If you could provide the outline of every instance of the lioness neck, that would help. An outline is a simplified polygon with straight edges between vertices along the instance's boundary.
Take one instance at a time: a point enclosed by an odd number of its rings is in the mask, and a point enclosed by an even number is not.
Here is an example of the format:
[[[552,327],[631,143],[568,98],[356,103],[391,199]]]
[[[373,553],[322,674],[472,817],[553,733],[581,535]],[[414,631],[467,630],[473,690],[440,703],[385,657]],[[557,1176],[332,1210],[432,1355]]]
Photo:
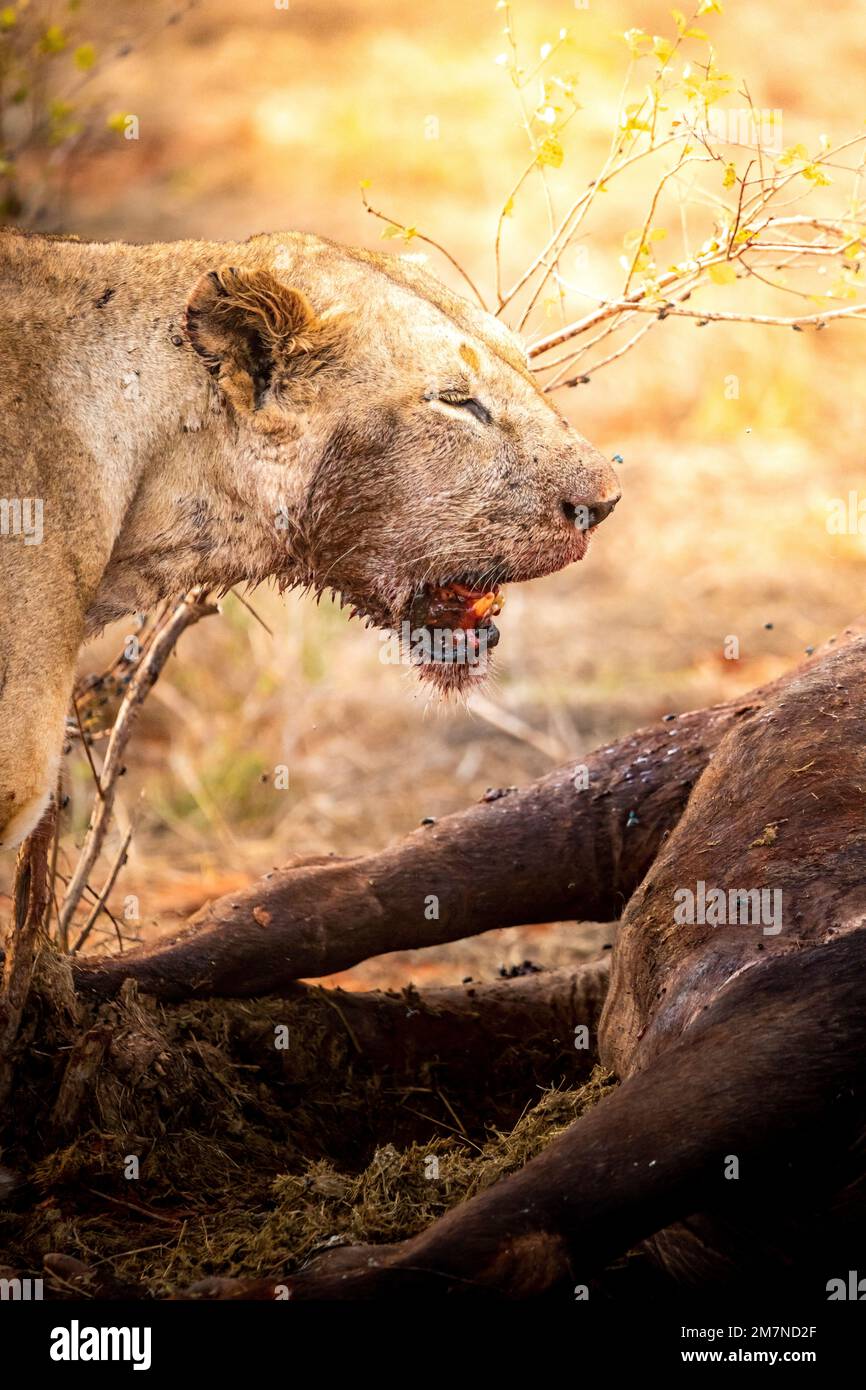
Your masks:
[[[82,495],[87,498],[88,557],[85,604],[87,634],[198,581],[222,587],[292,570],[286,547],[287,524],[298,501],[299,482],[286,467],[285,445],[279,466],[262,441],[244,432],[227,411],[184,332],[184,310],[191,285],[217,258],[248,257],[248,248],[196,243],[165,247],[89,244],[6,234],[0,237],[0,271],[7,294],[0,326],[0,346],[15,367],[4,379],[15,384],[16,398],[52,396],[51,418],[66,422],[62,452],[73,472],[60,479],[50,467],[58,442],[45,440],[48,456],[42,459],[39,441],[22,441],[7,454],[3,495],[40,495],[73,525]],[[2,401],[6,418],[16,414],[14,399]]]

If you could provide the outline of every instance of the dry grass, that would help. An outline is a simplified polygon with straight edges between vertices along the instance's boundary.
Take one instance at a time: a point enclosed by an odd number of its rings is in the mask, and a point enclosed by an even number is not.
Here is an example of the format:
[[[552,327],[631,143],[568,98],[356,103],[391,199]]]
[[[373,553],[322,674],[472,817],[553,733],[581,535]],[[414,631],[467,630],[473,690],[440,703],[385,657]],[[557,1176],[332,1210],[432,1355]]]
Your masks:
[[[27,1021],[41,1042],[22,1059],[17,1078],[19,1102],[4,1135],[4,1175],[15,1184],[0,1213],[0,1247],[14,1269],[40,1272],[45,1255],[73,1256],[91,1269],[94,1279],[131,1290],[169,1297],[208,1275],[281,1277],[328,1244],[395,1241],[413,1234],[445,1211],[523,1166],[611,1088],[612,1078],[597,1067],[588,1080],[574,1052],[542,1035],[505,1049],[499,1066],[479,1076],[434,1054],[382,1065],[357,1048],[322,997],[194,1002],[163,1007],[126,987],[118,999],[94,1008],[82,1004],[75,1022],[55,1005],[70,991],[65,964],[43,957]],[[280,1052],[274,1045],[276,1027],[287,1029],[291,1047]],[[130,1156],[138,1160],[137,1181],[128,1181]]]

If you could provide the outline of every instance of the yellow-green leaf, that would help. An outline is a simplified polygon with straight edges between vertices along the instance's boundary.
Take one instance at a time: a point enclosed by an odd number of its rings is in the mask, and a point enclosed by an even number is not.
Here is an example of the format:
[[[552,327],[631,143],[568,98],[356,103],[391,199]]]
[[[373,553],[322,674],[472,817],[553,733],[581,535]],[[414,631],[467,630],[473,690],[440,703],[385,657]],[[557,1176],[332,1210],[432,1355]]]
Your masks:
[[[736,272],[734,266],[729,262],[715,264],[709,267],[709,275],[712,282],[718,285],[726,285],[736,281]]]
[[[653,54],[664,64],[669,60],[674,51],[674,45],[672,41],[666,38],[659,36],[653,36]]]
[[[537,163],[542,166],[550,166],[558,168],[562,165],[564,154],[563,148],[557,136],[550,134],[539,145],[536,157]]]
[[[777,163],[779,167],[788,167],[797,162],[808,160],[808,152],[805,146],[801,143],[792,146],[785,150],[778,158]]]
[[[47,54],[58,54],[66,48],[68,40],[59,25],[49,25],[45,31],[39,43],[39,50]]]
[[[823,171],[818,164],[812,163],[803,168],[800,172],[804,178],[811,182],[816,186],[829,186],[832,181]]]
[[[732,162],[728,162],[725,166],[723,181],[723,187],[728,188],[735,184],[737,180],[736,168]]]
[[[834,299],[838,299],[853,300],[857,298],[857,288],[840,276],[829,289],[827,292],[828,296]]]
[[[86,71],[93,67],[96,60],[96,50],[93,43],[87,42],[78,46],[74,52],[74,61],[76,66],[82,71]]]

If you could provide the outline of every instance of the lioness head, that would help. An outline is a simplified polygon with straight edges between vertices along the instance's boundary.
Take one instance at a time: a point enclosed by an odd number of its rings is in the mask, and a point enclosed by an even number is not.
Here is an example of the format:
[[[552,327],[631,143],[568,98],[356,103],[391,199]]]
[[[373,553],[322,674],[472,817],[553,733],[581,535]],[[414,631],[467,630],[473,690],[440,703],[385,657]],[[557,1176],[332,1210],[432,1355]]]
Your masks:
[[[186,331],[238,422],[239,446],[261,471],[264,497],[278,497],[282,472],[292,477],[291,502],[281,520],[286,578],[336,593],[362,617],[410,642],[422,674],[444,688],[459,686],[478,671],[499,635],[492,621],[503,601],[501,585],[543,576],[585,556],[592,529],[612,510],[620,495],[615,474],[606,459],[571,427],[539,389],[527,367],[525,349],[500,322],[447,291],[417,265],[308,238],[288,253],[277,238],[255,238],[263,257],[258,265],[216,267],[199,280],[188,299]]]

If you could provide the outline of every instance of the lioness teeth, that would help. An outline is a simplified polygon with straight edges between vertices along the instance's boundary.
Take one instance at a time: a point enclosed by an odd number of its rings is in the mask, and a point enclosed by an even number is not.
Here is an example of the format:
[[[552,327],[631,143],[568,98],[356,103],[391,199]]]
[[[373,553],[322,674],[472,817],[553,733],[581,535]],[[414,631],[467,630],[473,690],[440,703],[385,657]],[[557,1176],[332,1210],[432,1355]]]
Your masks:
[[[505,599],[497,587],[486,591],[473,589],[456,581],[447,585],[437,586],[430,591],[428,609],[428,622],[446,622],[449,627],[470,629],[487,622],[500,612]]]

